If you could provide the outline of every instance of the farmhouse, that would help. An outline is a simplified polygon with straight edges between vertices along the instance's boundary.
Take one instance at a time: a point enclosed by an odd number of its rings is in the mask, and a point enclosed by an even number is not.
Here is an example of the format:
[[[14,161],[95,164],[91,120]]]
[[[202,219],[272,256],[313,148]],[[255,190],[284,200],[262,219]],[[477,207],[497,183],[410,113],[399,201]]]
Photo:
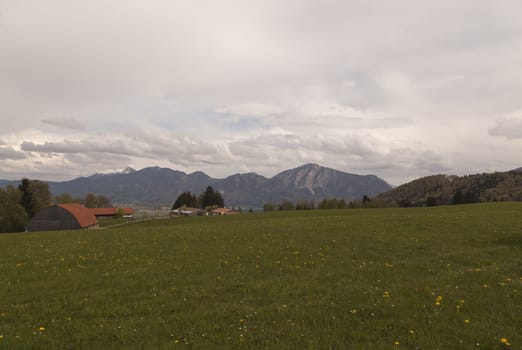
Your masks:
[[[31,232],[38,231],[76,230],[81,229],[92,229],[98,227],[98,221],[91,211],[87,208],[80,204],[74,203],[70,203],[66,204],[58,204],[44,209],[37,213],[30,221],[27,227],[27,231]]]
[[[97,219],[108,218],[114,218],[118,216],[120,213],[125,218],[132,218],[134,214],[134,209],[132,208],[89,208],[89,209]]]
[[[239,211],[236,211],[229,208],[217,208],[212,210],[211,209],[211,214],[214,215],[224,215],[239,214]]]

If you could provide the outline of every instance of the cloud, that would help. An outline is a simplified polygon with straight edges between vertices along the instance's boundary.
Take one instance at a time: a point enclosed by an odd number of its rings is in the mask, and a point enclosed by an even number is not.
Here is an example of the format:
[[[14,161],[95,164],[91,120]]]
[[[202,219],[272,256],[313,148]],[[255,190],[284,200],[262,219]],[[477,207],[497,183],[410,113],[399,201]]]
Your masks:
[[[86,127],[84,123],[74,118],[57,118],[53,119],[42,119],[41,122],[43,123],[62,128],[76,130],[85,130]]]
[[[27,158],[26,154],[23,152],[18,151],[11,147],[8,147],[0,146],[0,160],[22,160]]]
[[[522,111],[517,111],[519,112],[510,113],[510,115],[506,117],[497,120],[494,126],[489,129],[489,134],[493,136],[498,136],[513,140],[518,139],[522,139]]]
[[[174,164],[191,165],[212,164],[225,162],[222,156],[216,157],[220,152],[220,147],[196,137],[185,135],[177,135],[157,129],[150,130],[132,130],[122,134],[110,134],[92,135],[87,139],[71,141],[67,139],[50,142],[44,142],[39,144],[29,141],[21,142],[21,150],[33,152],[50,157],[65,157],[69,161],[81,164],[80,160],[93,158],[100,159],[120,159],[126,162],[135,157],[150,160],[167,160]]]
[[[130,164],[137,168],[149,165],[160,165],[188,171],[203,170],[214,176],[227,176],[234,172],[243,171],[247,172],[254,171],[270,177],[282,170],[309,162],[313,162],[351,172],[406,173],[424,174],[434,170],[446,169],[434,153],[420,147],[416,149],[405,148],[399,143],[367,133],[361,134],[354,131],[345,131],[342,137],[334,137],[320,130],[314,135],[301,134],[280,127],[266,128],[257,128],[240,135],[196,137],[187,133],[176,133],[151,127],[143,129],[134,129],[121,133],[92,134],[84,139],[66,139],[36,143],[28,140],[21,143],[21,149],[32,154],[34,158],[51,166],[56,165],[75,173],[74,169],[95,169],[100,172],[122,168]]]
[[[522,108],[518,91],[522,91],[522,30],[518,14],[522,12],[522,2],[507,0],[499,4],[444,1],[422,4],[412,0],[366,2],[357,0],[262,1],[258,2],[196,0],[192,2],[97,0],[88,3],[60,0],[0,1],[0,39],[3,48],[0,57],[0,137],[4,152],[20,152],[32,158],[9,161],[12,171],[45,173],[45,166],[63,169],[63,176],[101,172],[111,167],[160,165],[224,175],[239,171],[255,171],[267,176],[293,165],[312,161],[346,171],[374,172],[396,183],[435,171],[465,172],[499,167],[516,167],[521,116],[508,114]]]
[[[21,144],[21,149],[25,151],[44,153],[70,154],[85,153],[106,153],[138,156],[140,153],[123,143],[116,140],[112,140],[103,144],[95,141],[86,141],[88,140],[78,141],[65,140],[58,142],[46,142],[42,144],[36,144],[30,141],[26,141]]]

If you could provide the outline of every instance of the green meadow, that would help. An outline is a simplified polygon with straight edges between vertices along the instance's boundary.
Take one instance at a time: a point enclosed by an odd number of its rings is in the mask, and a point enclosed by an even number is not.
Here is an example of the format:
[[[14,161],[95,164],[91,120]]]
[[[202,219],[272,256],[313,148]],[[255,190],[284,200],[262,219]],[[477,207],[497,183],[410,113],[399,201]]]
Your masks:
[[[164,219],[99,230],[8,234],[0,235],[0,349],[382,349],[522,349],[522,203],[492,203],[488,204],[405,209],[323,210],[245,214],[235,216]]]

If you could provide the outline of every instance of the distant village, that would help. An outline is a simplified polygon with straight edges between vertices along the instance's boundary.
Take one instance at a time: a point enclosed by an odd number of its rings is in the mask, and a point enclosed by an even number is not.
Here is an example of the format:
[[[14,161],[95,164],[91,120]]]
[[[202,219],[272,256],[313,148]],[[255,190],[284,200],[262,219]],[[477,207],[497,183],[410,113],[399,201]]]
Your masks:
[[[102,208],[88,208],[81,204],[77,203],[67,203],[65,204],[56,204],[43,209],[34,216],[29,222],[26,231],[30,232],[41,231],[73,230],[78,229],[98,229],[102,220],[123,218],[125,223],[134,222],[135,209],[131,208],[116,208],[112,207]],[[170,211],[170,217],[187,216],[200,216],[223,215],[239,214],[241,212],[227,208],[202,209],[183,206]],[[143,220],[143,217],[138,220]]]
[[[0,212],[0,232],[16,232],[25,231],[29,232],[44,231],[75,230],[86,230],[124,224],[156,218],[165,218],[225,215],[238,214],[242,211],[224,207],[224,197],[210,186],[199,196],[186,192],[182,193],[175,201],[170,211],[166,213],[142,211],[141,213],[132,207],[115,207],[111,205],[109,199],[102,195],[87,194],[83,199],[73,198],[67,193],[52,198],[47,184],[38,180],[23,179],[18,187],[10,186],[0,192],[0,201],[7,204]]]
[[[126,207],[119,208],[111,207],[99,207],[91,208],[79,203],[60,203],[44,208],[36,213],[30,220],[26,228],[27,232],[42,231],[49,231],[83,229],[98,229],[102,220],[120,218],[124,221],[116,224],[135,222],[135,209]],[[206,216],[240,214],[240,211],[224,207],[224,197],[210,186],[203,193],[197,196],[188,192],[184,192],[176,199],[170,212],[167,217],[196,216]],[[98,204],[109,202],[99,198],[97,199]],[[145,220],[143,216],[138,220]]]

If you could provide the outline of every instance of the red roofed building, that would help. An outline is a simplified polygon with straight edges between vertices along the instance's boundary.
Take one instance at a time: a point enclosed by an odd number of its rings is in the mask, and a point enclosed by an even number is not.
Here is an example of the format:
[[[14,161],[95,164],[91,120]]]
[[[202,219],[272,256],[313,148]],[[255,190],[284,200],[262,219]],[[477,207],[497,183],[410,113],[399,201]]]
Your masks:
[[[134,209],[132,208],[89,208],[89,209],[93,214],[96,218],[112,218],[117,216],[120,212],[121,211],[122,216],[128,218],[129,218],[133,217],[134,213]]]
[[[237,214],[241,213],[239,211],[235,211],[231,209],[227,208],[217,208],[211,211],[212,215],[226,215]]]
[[[68,230],[87,229],[98,228],[98,221],[89,209],[80,204],[74,203],[68,203],[66,204],[58,204],[44,209],[37,213],[30,221],[27,227],[27,231],[49,231]]]
[[[218,208],[211,210],[211,212],[214,215],[224,215],[228,214],[231,210],[232,209],[224,208]]]

